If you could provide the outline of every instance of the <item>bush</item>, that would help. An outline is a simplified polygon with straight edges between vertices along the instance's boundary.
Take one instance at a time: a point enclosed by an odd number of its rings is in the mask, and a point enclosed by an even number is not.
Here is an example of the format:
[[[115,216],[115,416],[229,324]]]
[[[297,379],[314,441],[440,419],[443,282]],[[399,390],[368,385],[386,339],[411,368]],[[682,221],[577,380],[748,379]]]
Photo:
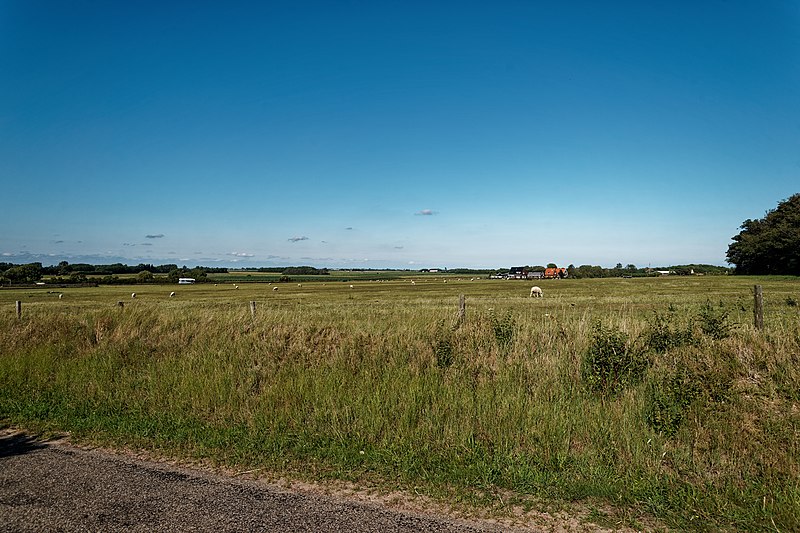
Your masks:
[[[590,345],[584,355],[582,363],[582,377],[591,390],[607,394],[614,394],[628,385],[639,381],[649,365],[649,360],[643,350],[638,349],[630,342],[626,333],[614,327],[604,327],[599,321],[593,328],[593,333]]]
[[[728,322],[729,311],[721,308],[717,310],[707,301],[698,313],[697,318],[701,331],[706,335],[716,340],[727,338],[730,334],[733,325]]]
[[[666,374],[654,379],[648,385],[645,403],[645,419],[648,425],[658,432],[668,436],[675,434],[683,421],[686,413],[692,403],[700,394],[700,388],[696,378],[682,369],[677,369],[672,373]]]
[[[682,330],[673,326],[671,317],[655,313],[653,319],[649,322],[648,327],[644,335],[644,344],[650,349],[659,354],[663,354],[671,349],[694,343],[694,339],[690,326]]]
[[[498,319],[493,313],[490,317],[491,325],[496,340],[499,346],[503,349],[507,349],[512,344],[515,332],[516,325],[510,311],[502,319]]]
[[[446,326],[444,321],[440,321],[436,329],[435,336],[432,343],[437,366],[440,368],[446,368],[451,366],[454,362],[452,333],[451,329]]]

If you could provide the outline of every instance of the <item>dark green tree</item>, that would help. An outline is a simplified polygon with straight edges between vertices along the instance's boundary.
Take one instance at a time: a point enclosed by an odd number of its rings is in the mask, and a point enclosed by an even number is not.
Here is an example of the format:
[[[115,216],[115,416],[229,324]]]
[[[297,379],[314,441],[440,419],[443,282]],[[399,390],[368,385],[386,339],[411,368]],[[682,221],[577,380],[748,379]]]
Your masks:
[[[29,283],[39,281],[42,277],[42,264],[37,262],[23,265],[15,266],[5,271],[4,277],[16,283]]]
[[[733,242],[729,247],[727,253],[727,261],[735,266],[735,274],[756,275],[800,275],[800,192],[779,203],[776,209],[768,211],[764,218],[756,220],[747,219],[742,224],[740,233],[732,238]]]

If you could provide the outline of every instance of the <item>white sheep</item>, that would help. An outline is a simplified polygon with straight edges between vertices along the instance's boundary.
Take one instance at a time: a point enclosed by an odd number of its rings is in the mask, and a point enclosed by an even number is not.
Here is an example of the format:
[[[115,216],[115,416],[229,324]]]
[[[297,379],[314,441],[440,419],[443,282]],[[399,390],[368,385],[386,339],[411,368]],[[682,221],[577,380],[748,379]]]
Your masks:
[[[174,297],[176,293],[173,291],[172,291],[169,296],[170,298]]]
[[[349,284],[349,288],[352,289],[355,287],[351,284],[350,286]]]
[[[413,280],[411,280],[411,284],[414,285],[415,285],[415,281]]]
[[[297,284],[298,287],[302,287],[302,284],[300,283]]]
[[[135,298],[136,297],[136,293],[134,292],[132,293],[131,294],[131,298]]]
[[[278,287],[276,286],[275,288],[274,286],[272,290],[274,291],[278,291]]]
[[[58,297],[60,299],[62,299],[63,295],[64,294],[59,294]]]
[[[541,288],[537,286],[533,286],[531,289],[530,293],[530,297],[541,297],[543,296],[543,292]]]

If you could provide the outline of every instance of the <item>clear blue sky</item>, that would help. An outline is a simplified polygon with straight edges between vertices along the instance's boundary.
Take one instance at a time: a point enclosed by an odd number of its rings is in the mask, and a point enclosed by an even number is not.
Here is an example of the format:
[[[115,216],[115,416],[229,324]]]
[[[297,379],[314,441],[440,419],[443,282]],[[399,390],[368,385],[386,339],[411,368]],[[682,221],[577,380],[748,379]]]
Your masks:
[[[390,2],[0,1],[0,194],[2,209],[0,262],[141,262],[239,266],[303,264],[331,267],[499,267],[545,263],[655,266],[690,263],[724,264],[727,247],[744,219],[757,218],[800,189],[800,4],[793,1],[468,2],[404,1]]]

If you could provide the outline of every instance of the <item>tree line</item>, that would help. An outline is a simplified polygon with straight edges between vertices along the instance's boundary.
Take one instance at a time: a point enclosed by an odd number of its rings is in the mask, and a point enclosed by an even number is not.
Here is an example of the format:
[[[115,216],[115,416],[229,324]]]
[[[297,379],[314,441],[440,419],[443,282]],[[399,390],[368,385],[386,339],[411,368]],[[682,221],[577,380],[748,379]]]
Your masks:
[[[50,284],[120,284],[143,283],[177,283],[180,277],[191,277],[200,282],[206,281],[208,273],[228,273],[228,268],[204,267],[199,266],[190,269],[185,266],[179,267],[175,264],[156,265],[142,263],[132,266],[117,263],[108,265],[94,265],[82,263],[70,264],[65,260],[56,265],[44,267],[41,262],[37,262],[19,265],[11,263],[0,262],[0,284],[28,284],[40,282],[46,275]],[[128,277],[122,278],[118,276],[136,274],[134,278]]]
[[[661,271],[676,275],[725,275],[731,273],[731,268],[705,264],[674,265],[668,267],[640,268],[632,264],[624,266],[618,262],[614,268],[608,268],[597,265],[584,265],[576,266],[571,264],[567,267],[568,277],[576,279],[625,277],[644,277],[659,276]],[[539,265],[527,266],[522,267],[525,272],[543,272],[547,268],[557,268],[557,264],[549,263],[547,267]],[[494,272],[499,275],[507,274],[510,269],[500,269]]]

